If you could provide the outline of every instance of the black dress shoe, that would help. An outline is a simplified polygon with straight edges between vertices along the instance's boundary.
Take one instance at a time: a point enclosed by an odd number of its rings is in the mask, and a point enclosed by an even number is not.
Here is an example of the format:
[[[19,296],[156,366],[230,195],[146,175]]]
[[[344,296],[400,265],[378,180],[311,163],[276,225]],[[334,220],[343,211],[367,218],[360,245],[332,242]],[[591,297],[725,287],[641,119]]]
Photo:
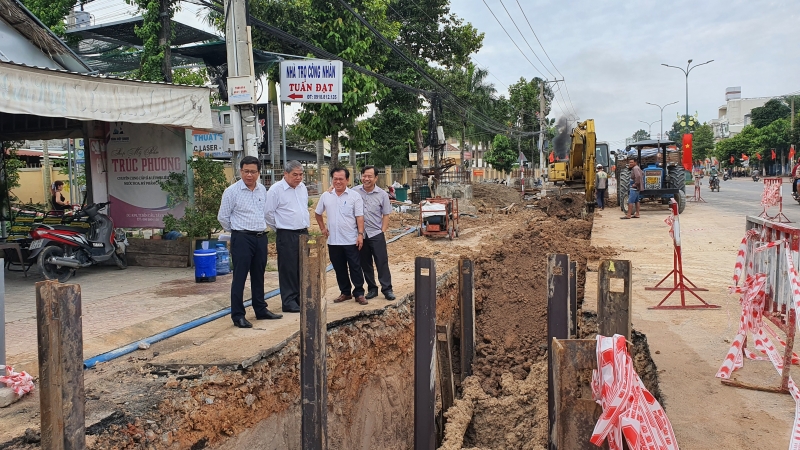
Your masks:
[[[296,305],[290,305],[290,306],[282,308],[283,313],[284,312],[291,313],[299,313],[300,311],[300,307]]]
[[[378,296],[378,291],[376,290],[369,290],[365,296],[366,299],[370,299],[374,298]]]
[[[234,320],[234,324],[236,327],[243,328],[252,328],[252,324],[247,320],[245,318],[242,318]]]
[[[281,319],[283,316],[281,314],[277,314],[272,312],[268,310],[266,310],[266,314],[262,316],[257,316],[256,319],[259,320],[272,320]]]
[[[396,299],[396,297],[392,290],[389,290],[384,293],[385,298],[388,300],[392,301]]]

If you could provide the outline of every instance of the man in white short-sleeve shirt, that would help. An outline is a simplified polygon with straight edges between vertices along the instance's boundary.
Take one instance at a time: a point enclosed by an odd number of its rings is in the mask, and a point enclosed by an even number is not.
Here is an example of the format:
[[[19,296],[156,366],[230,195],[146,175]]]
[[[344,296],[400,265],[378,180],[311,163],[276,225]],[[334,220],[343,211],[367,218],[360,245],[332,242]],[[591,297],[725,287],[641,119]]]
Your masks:
[[[336,274],[337,283],[340,290],[340,296],[334,299],[334,303],[339,303],[354,297],[359,304],[365,305],[369,303],[365,298],[364,279],[360,263],[359,251],[363,245],[364,233],[364,213],[363,200],[360,195],[347,187],[350,174],[347,168],[334,168],[331,174],[334,191],[322,193],[316,211],[315,217],[321,231],[327,238],[330,259]],[[327,215],[327,227],[322,215],[324,211]]]

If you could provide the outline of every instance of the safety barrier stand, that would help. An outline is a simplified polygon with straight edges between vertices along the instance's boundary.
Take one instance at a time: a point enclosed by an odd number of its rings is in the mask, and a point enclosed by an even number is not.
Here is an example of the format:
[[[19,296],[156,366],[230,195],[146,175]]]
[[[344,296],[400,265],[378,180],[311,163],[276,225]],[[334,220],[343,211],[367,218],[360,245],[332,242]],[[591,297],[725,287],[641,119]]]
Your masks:
[[[701,291],[707,291],[707,289],[699,288],[683,274],[678,205],[674,199],[670,199],[670,206],[672,212],[666,221],[670,226],[670,234],[673,240],[674,249],[673,256],[673,269],[653,287],[646,287],[645,290],[656,291],[669,291],[659,304],[648,309],[717,309],[721,306],[710,304],[704,301],[696,292]],[[681,299],[681,305],[664,305],[664,302],[676,291],[680,293]],[[702,303],[699,305],[686,305],[686,293],[688,292],[698,299]],[[660,287],[671,276],[673,280],[673,286]]]
[[[693,197],[687,198],[687,201],[692,202],[706,202],[701,196],[700,189],[700,185],[701,181],[699,176],[695,177],[694,189],[694,193]]]
[[[782,212],[782,177],[763,177],[764,185],[764,190],[762,194],[761,204],[763,209],[759,216],[767,220],[780,222],[781,223],[792,223]],[[767,211],[771,206],[778,206],[779,209],[777,214],[773,216],[770,216]]]
[[[739,332],[734,340],[730,351],[717,375],[725,385],[753,390],[777,393],[790,393],[790,365],[800,363],[800,359],[793,351],[797,320],[793,297],[792,274],[791,266],[797,267],[800,244],[800,229],[765,220],[760,217],[747,216],[747,232],[738,253],[734,281],[737,285],[742,273],[756,288],[750,297],[746,291],[743,306],[750,305],[750,310],[743,312]],[[747,349],[747,332],[754,334],[755,349],[776,352],[775,358],[779,363],[776,367],[781,376],[780,386],[757,385],[730,379],[732,371],[743,366],[743,357],[759,360],[764,358]],[[762,325],[760,319],[766,318],[786,335],[785,342],[770,328]],[[778,345],[770,344],[769,336],[785,347],[782,357],[777,354]]]

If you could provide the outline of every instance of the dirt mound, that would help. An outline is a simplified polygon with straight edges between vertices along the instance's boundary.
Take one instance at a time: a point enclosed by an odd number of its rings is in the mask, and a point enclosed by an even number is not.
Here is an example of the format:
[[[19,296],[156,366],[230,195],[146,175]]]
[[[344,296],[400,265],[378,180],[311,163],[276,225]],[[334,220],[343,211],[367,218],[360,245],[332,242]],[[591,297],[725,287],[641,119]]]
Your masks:
[[[558,196],[549,196],[540,200],[536,205],[545,212],[548,216],[566,220],[570,218],[581,218],[585,205],[585,198],[583,194],[571,193]]]
[[[486,256],[476,260],[476,300],[478,336],[480,340],[477,346],[478,355],[473,372],[481,379],[481,386],[487,394],[494,396],[500,394],[502,373],[511,372],[517,380],[525,379],[537,358],[546,355],[546,338],[547,296],[546,263],[548,253],[565,253],[578,263],[578,300],[582,302],[587,258],[598,259],[611,257],[615,253],[613,249],[592,247],[590,242],[591,222],[577,219],[569,219],[567,223],[551,218],[531,222],[525,230],[517,232]]]
[[[476,183],[472,185],[473,196],[472,203],[480,209],[481,207],[485,208],[506,207],[513,203],[520,204],[522,200],[521,194],[514,189],[504,185],[487,183]]]

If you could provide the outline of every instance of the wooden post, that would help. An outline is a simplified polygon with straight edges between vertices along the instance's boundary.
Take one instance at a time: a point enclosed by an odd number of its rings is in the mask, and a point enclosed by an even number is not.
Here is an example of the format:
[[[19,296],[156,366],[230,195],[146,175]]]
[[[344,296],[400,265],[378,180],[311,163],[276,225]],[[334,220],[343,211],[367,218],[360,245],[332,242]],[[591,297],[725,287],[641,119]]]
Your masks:
[[[435,445],[435,354],[436,278],[435,261],[430,258],[416,257],[415,262],[415,344],[414,367],[415,372],[414,401],[414,450],[435,450]]]
[[[326,191],[330,188],[330,175],[329,173],[330,169],[326,166],[321,168],[320,167],[321,189],[320,194]]]
[[[327,386],[326,363],[326,332],[327,328],[326,311],[326,303],[323,297],[325,292],[325,270],[327,263],[327,249],[324,237],[313,237],[306,235],[300,235],[300,301],[301,313],[300,317],[301,389],[302,431],[302,448],[310,450],[323,450],[327,448]]]
[[[459,285],[461,318],[460,341],[461,381],[472,374],[472,366],[475,356],[475,334],[476,330],[475,317],[474,290],[474,263],[469,259],[459,259]]]
[[[598,273],[598,324],[599,334],[609,337],[618,334],[625,336],[629,342],[631,337],[631,278],[630,261],[624,260],[603,260],[600,265]],[[611,290],[611,279],[622,279],[622,292]]]
[[[570,294],[569,299],[570,327],[570,337],[577,338],[577,261],[570,261],[569,266],[570,287],[569,294]]]
[[[393,182],[392,175],[392,166],[390,165],[386,165],[385,168],[385,183],[388,190],[388,186],[391,186]]]
[[[552,347],[554,338],[559,339],[569,339],[569,302],[570,298],[569,261],[569,256],[565,254],[549,254],[547,269],[548,291],[548,406],[549,428],[549,449],[556,450],[554,433],[556,428],[556,407],[554,398],[553,371],[554,360]]]
[[[448,323],[443,325],[436,325],[437,342],[436,347],[436,351],[438,362],[438,370],[440,389],[442,400],[442,411],[446,411],[453,405],[455,394],[452,365],[452,338],[451,327]]]
[[[41,433],[41,447],[50,450],[76,450],[85,449],[85,403],[83,369],[83,352],[81,306],[81,290],[79,285],[69,284],[61,284],[56,281],[44,281],[36,283],[37,330],[39,353]]]

